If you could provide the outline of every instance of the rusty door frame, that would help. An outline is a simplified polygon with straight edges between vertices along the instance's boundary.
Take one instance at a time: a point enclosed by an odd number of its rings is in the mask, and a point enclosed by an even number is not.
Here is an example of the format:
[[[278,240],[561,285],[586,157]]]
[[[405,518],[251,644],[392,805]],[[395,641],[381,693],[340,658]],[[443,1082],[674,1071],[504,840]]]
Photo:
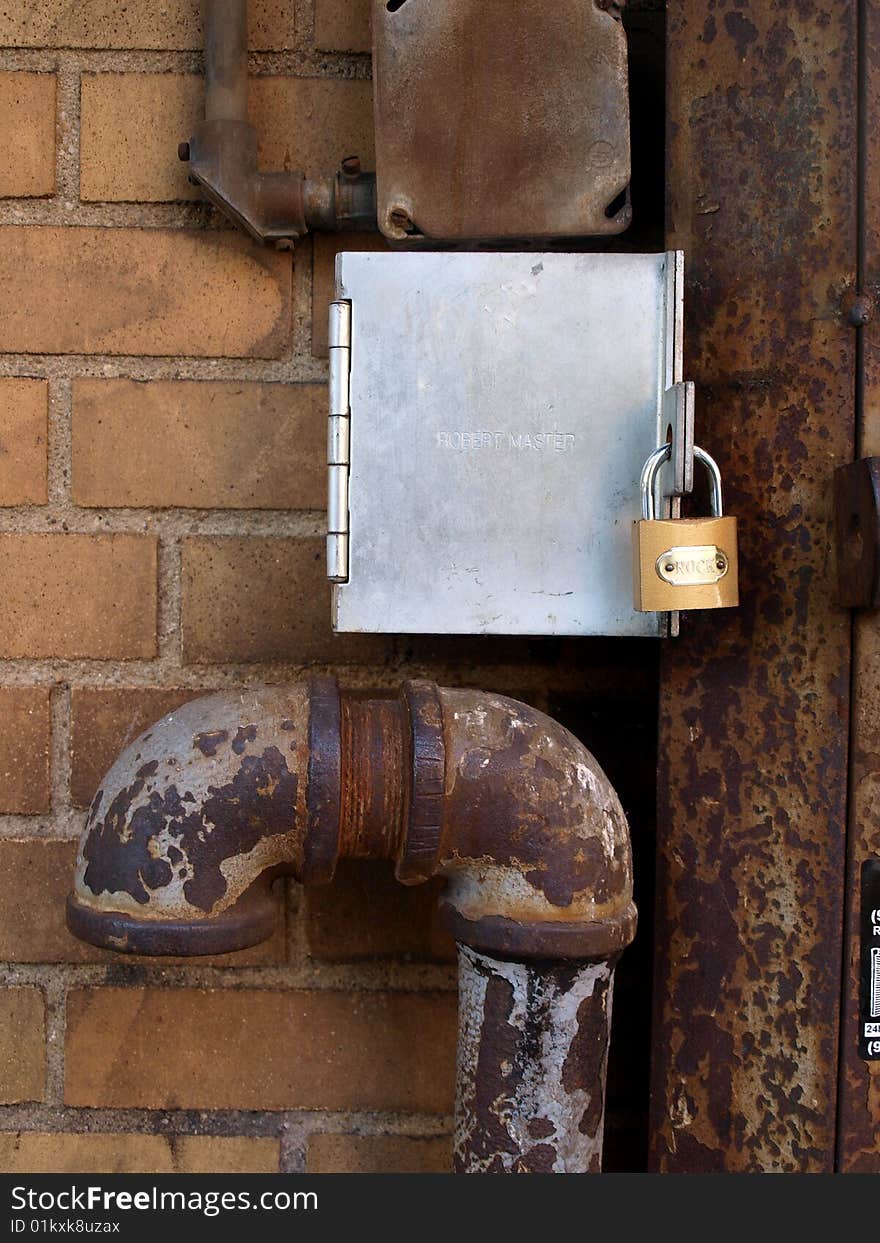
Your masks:
[[[852,705],[844,957],[837,1139],[837,1168],[842,1172],[880,1172],[880,1062],[865,1062],[859,1053],[860,923],[860,877],[863,861],[880,856],[880,817],[876,809],[876,793],[880,767],[880,699],[877,692],[878,629],[876,612],[866,610],[853,614]],[[876,321],[877,296],[880,280],[880,151],[871,138],[880,124],[880,1],[862,0],[859,6],[858,127],[858,165],[859,207],[857,261],[857,300],[852,318],[857,328],[856,457],[880,455],[880,335]]]
[[[843,306],[856,281],[856,100],[858,0],[763,6],[720,0],[709,13],[701,0],[681,0],[668,14],[667,100],[668,172],[667,245],[686,251],[686,373],[697,382],[699,438],[722,462],[730,512],[740,515],[744,603],[735,613],[688,616],[680,640],[666,645],[661,665],[656,953],[651,1129],[651,1168],[670,1171],[829,1170],[834,1169],[842,967],[851,643],[851,617],[833,603],[830,557],[831,482],[834,468],[854,457],[856,420],[856,338]]]

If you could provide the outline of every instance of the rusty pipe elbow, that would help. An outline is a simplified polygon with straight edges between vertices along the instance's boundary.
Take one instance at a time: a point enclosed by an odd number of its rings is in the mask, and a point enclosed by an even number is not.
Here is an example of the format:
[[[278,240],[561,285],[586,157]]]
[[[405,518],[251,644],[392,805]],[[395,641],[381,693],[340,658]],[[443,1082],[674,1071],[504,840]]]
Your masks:
[[[322,704],[319,687],[285,686],[211,695],[188,703],[147,730],[118,757],[93,800],[80,841],[73,890],[68,900],[68,926],[80,938],[110,948],[140,954],[210,954],[244,948],[272,935],[278,909],[270,894],[271,882],[282,873],[308,878],[310,865],[305,843],[309,819],[307,792],[311,750],[309,735],[312,702]]]
[[[569,731],[543,713],[506,697],[469,690],[455,690],[410,683],[405,690],[412,731],[413,780],[406,837],[397,875],[409,884],[439,874],[448,881],[441,899],[444,921],[458,941],[488,953],[519,958],[608,958],[617,955],[635,936],[636,912],[632,897],[632,861],[628,825],[617,795],[593,756]]]

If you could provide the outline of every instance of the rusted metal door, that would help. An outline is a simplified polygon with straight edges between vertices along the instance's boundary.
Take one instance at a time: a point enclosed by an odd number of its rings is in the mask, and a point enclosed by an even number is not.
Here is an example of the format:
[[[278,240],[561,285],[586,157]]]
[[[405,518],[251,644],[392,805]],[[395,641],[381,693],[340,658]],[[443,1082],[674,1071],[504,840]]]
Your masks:
[[[661,694],[657,955],[652,1085],[652,1167],[667,1171],[832,1170],[835,1163],[846,862],[851,616],[833,603],[830,525],[833,469],[852,458],[855,449],[857,340],[844,306],[856,283],[858,0],[782,0],[774,5],[684,0],[668,7],[668,245],[686,251],[686,374],[697,382],[700,441],[722,461],[729,512],[740,515],[743,602],[737,612],[689,616],[681,638],[664,649]],[[880,699],[870,683],[880,655],[877,619],[860,623],[857,687],[865,731],[857,796],[869,804],[880,767]],[[864,1068],[856,1067],[841,1098],[852,1134],[876,1122],[880,1093],[866,1104]],[[865,383],[876,408],[871,434],[880,446],[880,361]],[[871,849],[880,850],[880,816],[858,818]],[[874,238],[880,240],[880,198],[874,196]],[[868,5],[876,44],[877,2]],[[875,93],[880,89],[880,66],[872,70]]]
[[[860,907],[860,885],[863,863],[880,856],[880,616],[876,610],[855,613],[853,635],[853,704],[851,746],[851,774],[847,873],[847,899],[838,1145],[838,1169],[848,1172],[880,1172],[880,1060],[866,1061],[859,1052]],[[860,201],[858,272],[858,289],[875,300],[874,316],[860,330],[858,365],[860,383],[857,456],[880,456],[880,328],[876,316],[876,297],[880,283],[880,47],[880,0],[864,0],[861,15],[860,103],[861,115],[859,151]]]

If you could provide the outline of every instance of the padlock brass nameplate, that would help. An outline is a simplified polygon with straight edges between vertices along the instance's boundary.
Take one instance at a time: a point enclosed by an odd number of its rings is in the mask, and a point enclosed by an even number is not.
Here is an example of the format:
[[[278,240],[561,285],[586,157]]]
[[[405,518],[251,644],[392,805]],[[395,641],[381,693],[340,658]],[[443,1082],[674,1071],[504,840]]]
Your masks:
[[[715,545],[702,545],[700,546],[676,546],[668,549],[657,558],[656,572],[663,581],[677,587],[715,584],[729,572],[729,559],[726,553]]]

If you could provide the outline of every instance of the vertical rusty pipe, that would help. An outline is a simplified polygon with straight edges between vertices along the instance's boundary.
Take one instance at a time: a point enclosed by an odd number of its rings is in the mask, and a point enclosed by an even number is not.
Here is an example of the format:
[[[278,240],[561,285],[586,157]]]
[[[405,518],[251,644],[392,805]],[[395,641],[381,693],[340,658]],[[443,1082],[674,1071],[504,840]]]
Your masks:
[[[454,1160],[457,1173],[589,1173],[601,1170],[606,1069],[610,1030],[614,962],[503,961],[459,944],[459,1023]]]
[[[248,43],[247,22],[247,0],[203,0],[206,92],[205,97],[205,121],[247,121],[248,83],[247,56]]]

